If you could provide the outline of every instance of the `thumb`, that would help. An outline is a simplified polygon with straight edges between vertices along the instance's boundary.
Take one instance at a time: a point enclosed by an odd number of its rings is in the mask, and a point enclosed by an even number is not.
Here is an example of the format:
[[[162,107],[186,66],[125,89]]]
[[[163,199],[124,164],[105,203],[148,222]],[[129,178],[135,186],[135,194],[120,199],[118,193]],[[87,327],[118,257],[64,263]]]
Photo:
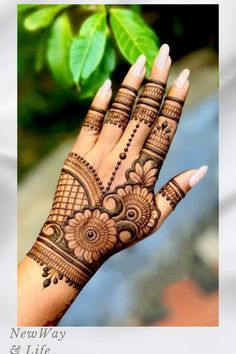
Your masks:
[[[203,166],[198,169],[194,169],[188,170],[174,177],[165,184],[159,191],[155,196],[155,200],[157,205],[160,210],[161,214],[156,229],[158,229],[163,222],[168,216],[175,208],[180,201],[184,198],[186,193],[190,191],[205,175],[208,169],[208,166]]]

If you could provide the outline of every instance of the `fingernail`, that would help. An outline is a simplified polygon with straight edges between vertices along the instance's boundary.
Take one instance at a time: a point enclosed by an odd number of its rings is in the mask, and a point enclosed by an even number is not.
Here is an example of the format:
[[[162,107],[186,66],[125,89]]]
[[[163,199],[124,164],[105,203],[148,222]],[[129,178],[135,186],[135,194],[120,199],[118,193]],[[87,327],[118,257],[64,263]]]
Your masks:
[[[131,69],[131,72],[133,76],[140,76],[142,73],[146,62],[146,58],[145,55],[140,55],[137,59],[135,63],[133,65]]]
[[[163,44],[160,48],[159,52],[156,58],[155,65],[156,63],[156,67],[160,68],[164,68],[167,63],[169,55],[170,48],[169,47],[167,44]]]
[[[99,89],[97,95],[98,93],[98,96],[103,98],[106,97],[106,96],[108,93],[111,87],[111,80],[107,79]]]
[[[189,185],[191,188],[195,186],[196,184],[200,182],[200,180],[204,177],[208,170],[208,166],[204,166],[200,167],[190,178],[189,181]]]
[[[188,69],[184,69],[180,74],[178,77],[175,81],[175,86],[178,88],[183,88],[188,79],[188,78],[190,74],[190,70]]]

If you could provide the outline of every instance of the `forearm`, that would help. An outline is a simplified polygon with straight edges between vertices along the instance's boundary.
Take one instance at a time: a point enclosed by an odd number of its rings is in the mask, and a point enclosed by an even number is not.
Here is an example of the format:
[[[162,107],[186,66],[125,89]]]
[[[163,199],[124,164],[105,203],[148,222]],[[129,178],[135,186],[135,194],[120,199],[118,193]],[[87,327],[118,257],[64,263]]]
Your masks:
[[[70,286],[64,281],[60,281],[53,286],[44,287],[42,279],[43,267],[28,256],[27,255],[18,267],[18,326],[49,326],[56,325],[65,312],[72,303],[80,291],[74,287]]]
[[[54,268],[47,265],[41,259],[45,257],[43,253],[38,253],[37,257],[33,259],[32,257],[38,245],[38,240],[31,250],[18,267],[18,326],[49,326],[56,325],[77,296],[82,288],[92,276],[87,276],[79,270],[75,272],[75,266],[66,260],[62,260],[58,269],[56,263],[57,253],[51,253],[51,257],[54,261],[47,260],[47,264],[54,263]],[[68,276],[72,271],[75,275],[77,284]]]

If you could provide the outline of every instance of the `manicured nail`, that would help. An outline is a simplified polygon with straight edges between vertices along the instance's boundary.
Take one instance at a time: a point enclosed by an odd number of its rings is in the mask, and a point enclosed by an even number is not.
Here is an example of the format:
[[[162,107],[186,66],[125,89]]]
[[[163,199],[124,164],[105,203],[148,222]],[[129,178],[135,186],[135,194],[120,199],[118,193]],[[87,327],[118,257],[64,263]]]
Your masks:
[[[132,67],[131,72],[133,76],[140,76],[143,72],[144,66],[145,68],[146,59],[145,55],[140,55],[137,59],[135,63],[134,63]]]
[[[160,49],[155,61],[156,67],[160,68],[164,68],[167,63],[169,55],[170,48],[169,47],[167,44],[163,44],[160,48]]]
[[[111,80],[107,79],[99,89],[97,95],[98,93],[98,96],[103,98],[106,97],[106,96],[108,93],[111,87]]]
[[[188,69],[184,69],[180,74],[178,77],[175,81],[175,86],[178,88],[183,88],[188,79],[188,78],[190,74],[190,70]]]
[[[200,180],[204,177],[208,170],[208,166],[203,166],[201,167],[195,172],[194,173],[190,178],[189,181],[189,185],[191,188],[195,186],[196,184],[200,182]]]

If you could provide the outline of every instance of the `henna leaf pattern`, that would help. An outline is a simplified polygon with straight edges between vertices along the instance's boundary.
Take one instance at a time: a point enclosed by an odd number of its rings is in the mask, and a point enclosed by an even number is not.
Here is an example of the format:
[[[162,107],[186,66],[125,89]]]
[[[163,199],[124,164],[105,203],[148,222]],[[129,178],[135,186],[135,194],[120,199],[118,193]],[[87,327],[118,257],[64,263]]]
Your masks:
[[[130,171],[128,175],[129,176],[129,180],[136,183],[140,183],[141,185],[145,185],[148,187],[149,187],[153,186],[156,180],[157,169],[153,167],[153,164],[151,160],[147,160],[143,166],[142,167],[139,161],[136,162],[134,167],[134,171]]]

